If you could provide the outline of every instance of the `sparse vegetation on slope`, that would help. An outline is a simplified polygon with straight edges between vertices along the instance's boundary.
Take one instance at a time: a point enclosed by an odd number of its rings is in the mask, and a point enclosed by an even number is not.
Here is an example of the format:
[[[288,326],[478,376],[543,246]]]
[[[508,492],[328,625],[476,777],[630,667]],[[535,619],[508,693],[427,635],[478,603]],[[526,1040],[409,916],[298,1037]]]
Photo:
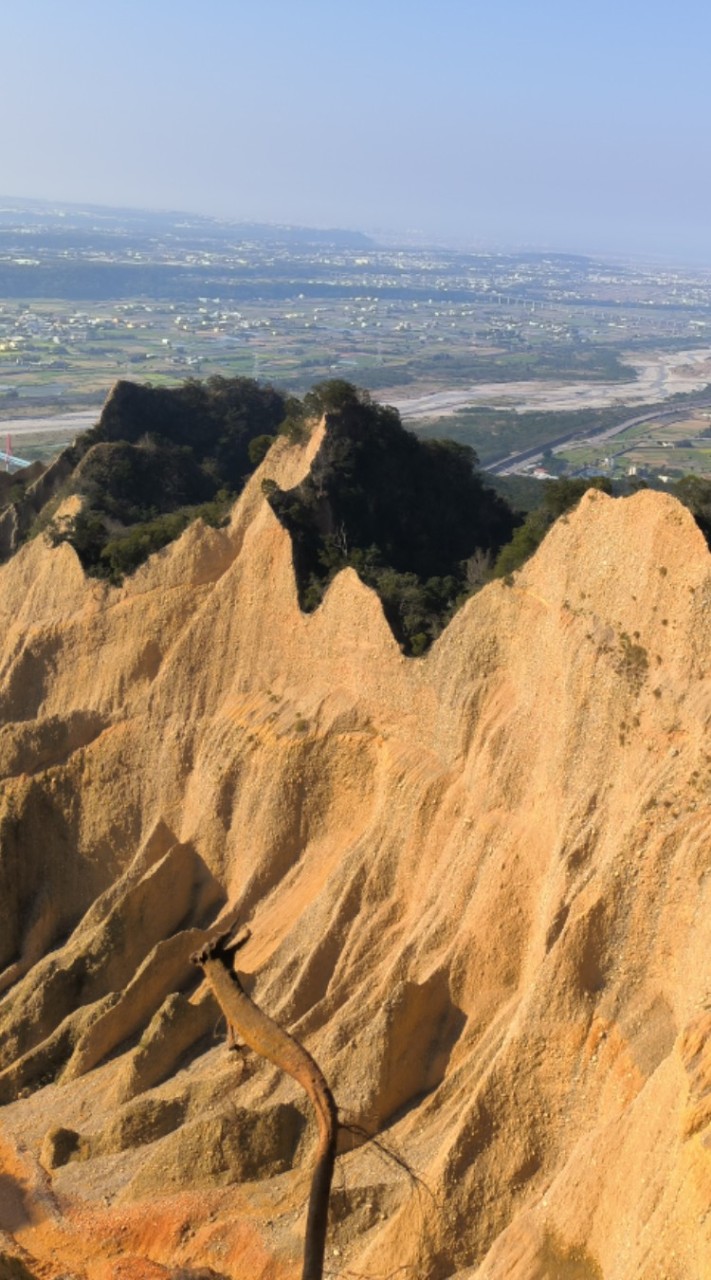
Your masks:
[[[199,518],[216,527],[224,522],[247,477],[264,458],[278,432],[298,442],[307,436],[307,423],[325,415],[326,434],[307,477],[291,491],[264,482],[272,508],[291,536],[300,603],[306,612],[317,608],[328,586],[342,568],[351,567],[378,593],[390,626],[407,654],[424,653],[463,601],[494,577],[508,578],[535,551],[554,522],[572,508],[590,486],[612,492],[606,478],[512,483],[480,477],[474,450],[454,440],[421,438],[403,427],[396,410],[372,401],[369,394],[338,378],[318,385],[301,402],[248,379],[212,378],[203,383],[192,380],[173,390],[118,382],[97,424],[62,455],[52,498],[41,509],[30,532],[47,533],[53,543],[70,542],[88,574],[117,583]],[[689,476],[675,486],[676,495],[690,508],[708,540],[711,529],[711,483]],[[8,501],[14,501],[21,533],[29,528],[39,504],[16,478],[7,478]],[[69,516],[56,516],[62,498],[74,492],[82,498],[81,510]]]
[[[376,403],[348,383],[336,379],[316,387],[305,399],[306,412],[326,414],[326,436],[306,479],[290,492],[268,487],[269,500],[278,517],[291,534],[301,606],[308,611],[318,606],[329,583],[342,568],[352,567],[379,595],[392,630],[408,654],[422,654],[473,588],[483,584],[487,565],[510,538],[517,520],[504,501],[484,484],[476,470],[476,456],[470,448],[448,440],[423,441],[403,428],[396,410]]]
[[[609,494],[613,488],[607,479],[600,477],[591,479],[562,479],[543,482],[540,488],[541,503],[527,514],[524,522],[516,529],[510,542],[502,548],[497,558],[494,570],[495,577],[504,577],[522,566],[535,551],[555,521],[575,507],[586,491],[591,488],[600,489]]]
[[[555,480],[537,481],[522,477],[494,477],[490,482],[515,509],[526,515],[514,532],[511,541],[503,547],[496,561],[492,576],[504,577],[521,567],[536,550],[549,530],[556,521],[574,508],[588,489],[594,488],[615,496],[626,496],[650,486],[643,482],[623,483],[610,481],[607,477],[599,476],[585,479],[563,477]],[[683,477],[666,490],[688,508],[711,548],[711,482],[701,477],[688,475]],[[657,489],[665,490],[665,486],[657,485]]]
[[[248,476],[263,457],[282,424],[293,430],[287,399],[272,388],[248,379],[212,378],[204,383],[191,380],[172,390],[118,382],[95,428],[81,436],[74,448],[76,466],[65,492],[78,492],[83,498],[82,510],[71,518],[51,524],[49,532],[53,542],[68,541],[75,549],[87,573],[116,582],[181,533],[198,516],[212,524],[221,523]]]

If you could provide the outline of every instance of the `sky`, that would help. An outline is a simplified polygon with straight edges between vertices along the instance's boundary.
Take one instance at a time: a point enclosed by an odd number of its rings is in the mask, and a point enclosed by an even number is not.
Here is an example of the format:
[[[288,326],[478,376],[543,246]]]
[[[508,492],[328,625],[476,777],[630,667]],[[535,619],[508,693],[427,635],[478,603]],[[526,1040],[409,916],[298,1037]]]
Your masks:
[[[426,0],[109,0],[0,0],[0,103],[3,125],[0,153],[0,195],[159,209],[180,209],[232,218],[416,235],[437,243],[657,256],[669,261],[711,263],[711,75],[711,7],[693,0],[594,0]]]

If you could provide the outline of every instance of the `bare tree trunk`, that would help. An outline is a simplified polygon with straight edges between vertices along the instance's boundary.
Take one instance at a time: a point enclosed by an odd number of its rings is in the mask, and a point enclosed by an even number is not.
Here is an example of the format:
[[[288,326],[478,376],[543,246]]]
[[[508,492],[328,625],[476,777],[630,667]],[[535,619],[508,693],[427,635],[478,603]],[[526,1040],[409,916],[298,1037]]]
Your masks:
[[[213,939],[191,957],[203,970],[232,1030],[253,1050],[291,1075],[305,1090],[316,1113],[318,1128],[318,1142],[310,1194],[305,1237],[302,1280],[322,1280],[330,1189],[334,1166],[337,1131],[337,1110],[333,1096],[319,1067],[304,1048],[256,1005],[244,991],[232,966],[232,954],[249,939],[249,931],[242,930],[233,940],[230,933],[224,933]]]

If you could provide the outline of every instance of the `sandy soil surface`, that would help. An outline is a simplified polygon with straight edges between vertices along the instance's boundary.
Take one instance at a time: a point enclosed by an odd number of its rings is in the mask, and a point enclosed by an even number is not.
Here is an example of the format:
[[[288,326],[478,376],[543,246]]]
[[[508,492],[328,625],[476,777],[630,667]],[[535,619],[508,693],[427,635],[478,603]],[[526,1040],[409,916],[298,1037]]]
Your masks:
[[[339,1155],[331,1204],[326,1275],[425,1280],[711,1280],[711,659],[711,560],[692,515],[667,495],[646,490],[622,500],[591,490],[514,578],[491,583],[462,607],[423,659],[403,657],[377,598],[350,569],[338,575],[314,614],[300,612],[290,539],[265,499],[263,480],[293,489],[313,465],[321,434],[301,447],[280,439],[246,486],[225,528],[194,524],[119,587],[86,580],[72,548],[32,539],[0,571],[0,1254],[20,1251],[39,1280],[297,1280],[315,1135],[294,1084],[266,1063],[225,1049],[219,1012],[188,958],[200,940],[234,916],[253,925],[239,965],[259,1004],[304,1042],[328,1077],[352,1139],[382,1135]]]
[[[674,353],[656,353],[642,358],[622,355],[624,362],[636,370],[636,380],[624,383],[584,382],[565,383],[543,380],[502,383],[480,383],[467,388],[440,392],[410,399],[401,399],[394,402],[405,420],[415,420],[449,415],[469,406],[482,405],[512,409],[522,412],[534,410],[567,411],[579,409],[607,407],[616,403],[635,405],[662,401],[677,393],[702,390],[711,380],[711,349],[702,348]]]

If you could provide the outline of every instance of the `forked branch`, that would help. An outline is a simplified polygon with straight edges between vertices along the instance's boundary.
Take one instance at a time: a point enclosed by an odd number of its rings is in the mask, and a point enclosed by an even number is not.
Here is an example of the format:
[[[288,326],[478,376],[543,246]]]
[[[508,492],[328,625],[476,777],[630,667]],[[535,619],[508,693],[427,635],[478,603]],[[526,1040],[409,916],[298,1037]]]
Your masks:
[[[329,1198],[334,1165],[337,1133],[337,1110],[333,1096],[319,1067],[304,1047],[259,1008],[244,991],[232,964],[233,954],[250,938],[249,930],[242,930],[233,937],[232,931],[218,935],[207,943],[190,958],[202,968],[233,1033],[238,1035],[252,1050],[287,1072],[306,1092],[315,1111],[318,1127],[318,1142],[310,1194],[305,1237],[302,1280],[322,1280]]]

